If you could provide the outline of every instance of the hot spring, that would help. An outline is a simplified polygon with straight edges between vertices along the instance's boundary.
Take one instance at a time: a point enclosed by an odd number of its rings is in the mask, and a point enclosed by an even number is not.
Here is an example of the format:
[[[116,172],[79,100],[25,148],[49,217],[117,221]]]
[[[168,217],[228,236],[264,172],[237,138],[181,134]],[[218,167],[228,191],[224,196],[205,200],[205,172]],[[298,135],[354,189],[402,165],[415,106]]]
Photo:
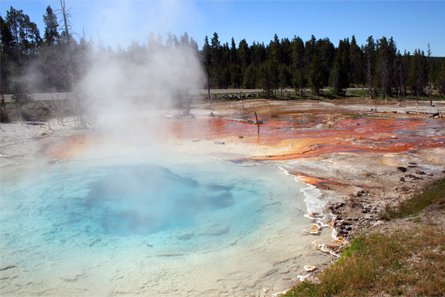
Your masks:
[[[310,246],[313,238],[301,234],[308,224],[303,215],[306,210],[300,184],[273,165],[242,166],[210,157],[183,156],[174,158],[154,154],[145,159],[118,158],[103,160],[74,160],[46,166],[2,169],[0,225],[2,278],[0,291],[3,295],[103,296],[136,295],[152,296],[163,295],[246,295],[293,281],[305,263],[316,258]]]

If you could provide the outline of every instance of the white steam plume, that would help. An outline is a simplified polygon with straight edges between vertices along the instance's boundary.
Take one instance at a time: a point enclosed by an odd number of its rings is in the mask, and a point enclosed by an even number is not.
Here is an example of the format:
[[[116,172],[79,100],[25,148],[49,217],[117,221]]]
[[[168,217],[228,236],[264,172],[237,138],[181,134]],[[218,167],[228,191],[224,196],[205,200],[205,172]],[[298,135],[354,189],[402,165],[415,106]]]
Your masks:
[[[155,35],[148,31],[144,33],[147,38],[147,44],[140,45],[134,42],[127,50],[119,50],[115,51],[102,49],[90,53],[86,74],[78,84],[76,89],[87,99],[86,109],[99,117],[99,128],[110,134],[117,129],[122,130],[129,117],[133,120],[134,114],[140,112],[142,108],[152,109],[184,105],[189,100],[188,95],[189,91],[203,88],[204,77],[196,45],[186,34],[178,39],[169,37],[168,42],[162,42],[160,35]],[[157,5],[161,16],[153,19],[154,23],[144,23],[142,27],[153,29],[157,32],[165,32],[167,28],[171,28],[176,18],[183,18],[180,12],[183,5],[180,1],[158,1]],[[120,5],[108,6],[102,13],[98,13],[105,24],[117,22],[125,24],[127,18],[131,18],[132,10],[119,1]],[[116,23],[110,28],[110,32],[115,32],[117,37],[121,35]],[[131,131],[137,129],[132,121]],[[161,22],[164,17],[165,23]],[[121,27],[128,29],[125,25]]]
[[[155,44],[148,47],[140,47],[136,45],[125,52],[115,53],[108,52],[92,53],[87,73],[79,85],[80,91],[86,94],[91,105],[99,112],[116,111],[136,108],[132,99],[139,97],[155,106],[168,107],[177,100],[187,100],[179,96],[185,96],[189,90],[195,90],[202,87],[203,76],[199,58],[195,50],[188,44],[167,45]]]

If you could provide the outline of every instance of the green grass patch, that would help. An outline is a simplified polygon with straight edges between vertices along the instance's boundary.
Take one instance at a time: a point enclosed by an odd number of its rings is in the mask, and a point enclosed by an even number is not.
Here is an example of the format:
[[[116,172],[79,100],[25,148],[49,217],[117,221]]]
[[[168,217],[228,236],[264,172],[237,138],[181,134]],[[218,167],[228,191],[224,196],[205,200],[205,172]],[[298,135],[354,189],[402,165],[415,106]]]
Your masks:
[[[393,207],[387,207],[383,213],[382,218],[386,219],[408,217],[408,216],[415,215],[419,213],[427,207],[432,204],[436,204],[440,207],[445,208],[445,177],[444,179],[440,179],[428,185],[424,188],[422,192],[404,201],[397,206]]]
[[[445,290],[445,235],[438,227],[426,226],[412,232],[405,231],[388,234],[373,233],[367,236],[360,236],[352,241],[351,245],[343,254],[339,260],[330,267],[318,275],[319,283],[314,283],[306,281],[293,288],[282,296],[290,297],[337,296],[373,296],[383,293],[393,296],[397,295],[408,296],[440,296]]]
[[[365,238],[362,236],[358,236],[353,240],[348,248],[343,252],[342,256],[343,257],[338,260],[342,261],[343,259],[351,257],[355,252],[363,250],[365,247]]]
[[[403,296],[442,296],[445,291],[445,234],[442,226],[424,224],[406,226],[405,230],[388,233],[375,233],[357,236],[342,254],[339,260],[318,275],[317,283],[306,281],[296,286],[282,296],[287,297],[342,296],[374,296],[378,295]],[[445,179],[441,179],[429,185],[420,193],[407,200],[396,209],[391,210],[390,218],[398,218],[418,213],[429,205],[433,204],[445,207]]]
[[[319,275],[320,283],[316,284],[305,282],[289,291],[285,296],[289,297],[304,296],[360,296],[369,291],[380,282],[380,276],[385,273],[388,273],[396,268],[401,267],[399,257],[401,252],[403,252],[403,246],[400,239],[396,238],[388,238],[381,234],[373,234],[366,237],[360,236],[353,240],[349,248],[345,251],[337,262]]]

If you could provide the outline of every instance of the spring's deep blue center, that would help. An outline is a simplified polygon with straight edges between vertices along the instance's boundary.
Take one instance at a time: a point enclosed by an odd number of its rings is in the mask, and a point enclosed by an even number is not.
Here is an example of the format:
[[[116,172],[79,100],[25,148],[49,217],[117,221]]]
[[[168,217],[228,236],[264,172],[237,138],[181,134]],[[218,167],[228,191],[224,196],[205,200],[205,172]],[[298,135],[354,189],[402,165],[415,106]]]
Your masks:
[[[98,225],[98,230],[103,233],[120,235],[139,234],[145,235],[169,229],[187,227],[199,222],[202,217],[213,211],[226,211],[236,203],[233,191],[243,191],[230,186],[213,183],[202,183],[192,178],[178,175],[163,167],[152,165],[139,165],[135,166],[124,166],[107,168],[101,178],[88,184],[89,191],[83,202],[84,211],[87,218]]]

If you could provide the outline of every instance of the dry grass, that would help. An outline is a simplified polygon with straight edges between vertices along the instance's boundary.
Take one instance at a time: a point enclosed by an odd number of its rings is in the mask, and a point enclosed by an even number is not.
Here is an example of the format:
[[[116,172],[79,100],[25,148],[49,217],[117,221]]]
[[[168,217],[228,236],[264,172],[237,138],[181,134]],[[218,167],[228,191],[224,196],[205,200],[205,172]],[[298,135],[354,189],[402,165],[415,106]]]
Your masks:
[[[304,282],[291,290],[284,296],[374,296],[384,293],[394,296],[443,296],[445,289],[445,234],[436,226],[424,226],[414,231],[414,237],[411,232],[395,233],[388,235],[374,233],[365,237],[361,236],[355,239],[339,260],[332,266],[319,275],[319,284]]]
[[[315,283],[307,281],[296,286],[283,296],[289,297],[294,296],[391,296],[445,296],[445,237],[444,226],[425,223],[410,224],[404,231],[395,231],[385,234],[376,232],[368,235],[359,236],[353,240],[350,246],[336,263],[318,275],[319,282]],[[398,218],[416,214],[432,204],[444,215],[445,185],[445,180],[442,179],[429,186],[421,193],[404,202],[399,208],[391,210],[387,218]]]
[[[387,207],[386,211],[381,217],[385,219],[401,218],[416,214],[418,213],[430,205],[435,204],[439,207],[445,209],[445,179],[440,179],[436,181],[425,187],[423,191],[409,199],[404,201],[396,207]]]

